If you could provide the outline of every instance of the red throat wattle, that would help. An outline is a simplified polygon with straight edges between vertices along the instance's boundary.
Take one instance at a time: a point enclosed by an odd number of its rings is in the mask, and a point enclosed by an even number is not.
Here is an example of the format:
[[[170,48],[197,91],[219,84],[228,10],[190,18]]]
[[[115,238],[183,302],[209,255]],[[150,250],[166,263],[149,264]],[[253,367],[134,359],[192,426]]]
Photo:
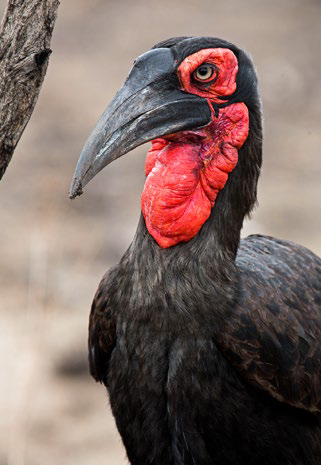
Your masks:
[[[167,248],[182,242],[186,242],[195,236],[209,217],[219,191],[225,186],[230,172],[234,169],[238,160],[238,151],[247,138],[249,125],[248,109],[244,103],[236,103],[220,109],[217,118],[212,113],[212,121],[207,126],[200,129],[184,131],[153,140],[151,149],[148,153],[145,167],[146,179],[142,196],[142,210],[148,231],[162,248]],[[182,90],[207,98],[209,102],[221,102],[220,97],[232,94],[236,90],[237,59],[230,49],[206,49],[189,56],[181,63],[178,69]],[[212,85],[202,86],[191,78],[196,68],[205,62],[212,64],[219,70],[218,75]]]
[[[233,170],[238,160],[238,150],[243,144],[248,134],[248,110],[244,103],[238,103],[220,110],[218,118],[214,118],[212,122],[204,128],[193,131],[186,131],[152,141],[152,147],[148,153],[145,168],[147,176],[142,196],[142,210],[148,230],[161,247],[165,248],[175,245],[180,242],[186,242],[195,236],[209,216],[218,193],[224,186],[228,178],[228,174]]]

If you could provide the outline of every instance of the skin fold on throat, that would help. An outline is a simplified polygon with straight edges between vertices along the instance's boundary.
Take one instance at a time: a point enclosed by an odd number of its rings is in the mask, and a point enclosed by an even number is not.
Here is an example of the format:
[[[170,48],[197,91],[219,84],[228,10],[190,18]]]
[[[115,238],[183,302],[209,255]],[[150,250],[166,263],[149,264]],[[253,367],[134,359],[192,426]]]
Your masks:
[[[143,213],[148,231],[162,248],[167,248],[182,242],[187,242],[196,235],[202,226],[209,217],[219,191],[224,188],[228,178],[228,174],[234,169],[238,160],[238,151],[242,146],[248,135],[249,122],[248,109],[244,103],[235,103],[219,110],[219,114],[217,118],[213,115],[211,123],[203,128],[191,131],[184,131],[158,139],[152,140],[152,146],[147,155],[145,169],[147,177],[145,183],[141,201]]]

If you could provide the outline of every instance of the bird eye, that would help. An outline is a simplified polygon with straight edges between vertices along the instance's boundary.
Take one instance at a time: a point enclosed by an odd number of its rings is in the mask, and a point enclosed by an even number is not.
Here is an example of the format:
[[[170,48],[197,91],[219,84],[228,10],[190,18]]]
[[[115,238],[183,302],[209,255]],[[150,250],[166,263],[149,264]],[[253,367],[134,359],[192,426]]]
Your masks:
[[[198,81],[207,82],[211,80],[215,77],[216,77],[216,73],[217,71],[214,65],[204,63],[198,67],[193,73],[193,77]]]

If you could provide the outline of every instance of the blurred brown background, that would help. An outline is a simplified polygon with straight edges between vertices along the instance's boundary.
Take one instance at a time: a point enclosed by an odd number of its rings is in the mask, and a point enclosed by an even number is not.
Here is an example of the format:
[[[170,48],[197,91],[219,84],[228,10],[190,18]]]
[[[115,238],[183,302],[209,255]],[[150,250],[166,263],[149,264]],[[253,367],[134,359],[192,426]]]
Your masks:
[[[259,193],[260,205],[244,229],[244,234],[259,232],[298,241],[321,255],[320,231],[321,227],[321,133],[321,2],[317,0],[231,0],[227,1],[203,0],[117,0],[66,0],[61,2],[52,43],[53,52],[38,103],[7,172],[0,184],[1,250],[0,285],[0,367],[0,465],[97,465],[126,464],[125,454],[108,409],[108,401],[104,389],[89,378],[86,360],[87,321],[91,301],[102,274],[119,259],[133,237],[139,214],[140,195],[144,180],[144,158],[147,150],[145,146],[114,163],[90,184],[81,198],[70,201],[67,194],[75,166],[84,141],[105,107],[124,80],[135,57],[162,39],[178,35],[212,35],[230,40],[250,51],[257,66],[263,99],[265,122],[265,141],[264,166]],[[6,0],[0,0],[0,14],[4,12]]]

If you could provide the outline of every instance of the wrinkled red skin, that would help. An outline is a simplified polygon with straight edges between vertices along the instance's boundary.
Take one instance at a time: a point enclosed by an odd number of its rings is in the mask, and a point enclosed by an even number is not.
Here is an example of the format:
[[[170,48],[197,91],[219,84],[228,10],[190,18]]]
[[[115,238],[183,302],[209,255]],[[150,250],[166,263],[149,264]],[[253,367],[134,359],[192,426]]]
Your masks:
[[[204,49],[196,53],[189,56],[182,62],[178,68],[178,75],[182,86],[182,90],[207,98],[216,103],[225,102],[218,97],[230,95],[236,90],[236,77],[238,69],[238,63],[235,54],[229,49],[218,48],[216,49]],[[197,82],[193,81],[192,76],[195,69],[203,63],[207,63],[215,65],[218,69],[218,73],[217,78],[213,84],[202,88],[199,87]]]
[[[147,177],[142,196],[142,209],[147,228],[150,233],[161,247],[165,248],[175,245],[180,242],[186,242],[195,236],[209,216],[218,193],[224,186],[228,178],[228,174],[233,170],[238,160],[238,150],[243,144],[248,134],[248,114],[247,107],[242,103],[238,103],[220,110],[219,117],[213,120],[210,125],[195,131],[185,131],[160,139],[152,140],[152,147],[147,156],[145,169]]]
[[[147,156],[145,168],[147,176],[142,196],[142,210],[148,231],[162,248],[170,247],[182,242],[186,242],[195,236],[209,216],[218,193],[225,185],[229,174],[234,168],[238,160],[238,151],[248,136],[249,121],[247,106],[243,103],[236,103],[220,110],[217,119],[213,113],[211,123],[205,127],[194,131],[184,131],[151,141],[152,146]],[[183,61],[178,69],[178,74],[184,90],[207,98],[212,101],[218,101],[218,95],[227,95],[234,92],[236,85],[237,61],[235,55],[229,49],[206,49],[188,57]],[[197,67],[204,62],[214,62],[215,56],[218,61],[219,74],[214,84],[203,88],[191,80],[190,76]]]

